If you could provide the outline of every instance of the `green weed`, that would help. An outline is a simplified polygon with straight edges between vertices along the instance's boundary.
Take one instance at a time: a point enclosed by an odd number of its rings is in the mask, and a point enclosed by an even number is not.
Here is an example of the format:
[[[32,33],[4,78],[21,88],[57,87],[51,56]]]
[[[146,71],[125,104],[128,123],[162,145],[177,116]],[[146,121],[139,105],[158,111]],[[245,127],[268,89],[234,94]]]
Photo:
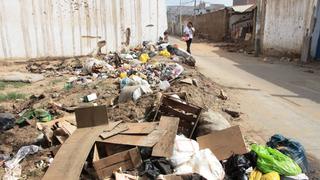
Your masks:
[[[26,94],[19,93],[15,92],[11,92],[9,93],[5,93],[7,94],[1,93],[0,96],[0,102],[3,101],[11,100],[24,99],[26,98]]]
[[[14,88],[18,88],[22,87],[26,85],[28,85],[28,83],[22,82],[10,82],[0,81],[0,90],[4,90],[5,88],[9,86],[13,86]]]

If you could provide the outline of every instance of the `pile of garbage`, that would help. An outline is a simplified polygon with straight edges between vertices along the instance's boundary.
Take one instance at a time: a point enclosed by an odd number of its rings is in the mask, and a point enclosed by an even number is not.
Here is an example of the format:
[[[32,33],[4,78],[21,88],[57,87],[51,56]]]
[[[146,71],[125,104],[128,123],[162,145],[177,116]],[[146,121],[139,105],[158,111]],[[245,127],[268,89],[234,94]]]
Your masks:
[[[130,49],[124,48],[120,51],[103,54],[99,51],[90,57],[67,59],[63,61],[30,61],[26,67],[31,74],[40,73],[45,78],[63,77],[67,79],[62,90],[47,91],[40,95],[34,95],[25,101],[14,104],[10,112],[0,113],[0,123],[1,139],[6,139],[20,130],[23,138],[25,131],[34,131],[35,141],[19,143],[13,149],[12,154],[5,153],[0,150],[0,164],[3,168],[2,179],[20,179],[23,175],[23,163],[29,158],[35,158],[35,166],[43,172],[40,176],[44,179],[139,179],[143,177],[149,179],[277,179],[281,176],[287,178],[308,178],[303,173],[308,173],[308,164],[303,147],[297,142],[278,135],[273,136],[266,146],[251,145],[249,150],[244,140],[239,126],[232,126],[216,109],[226,112],[232,118],[239,118],[241,113],[220,107],[218,102],[228,100],[226,93],[197,73],[194,75],[195,60],[190,54],[174,45],[143,42],[143,44]],[[21,73],[15,81],[22,80]],[[101,49],[101,42],[97,45]]]

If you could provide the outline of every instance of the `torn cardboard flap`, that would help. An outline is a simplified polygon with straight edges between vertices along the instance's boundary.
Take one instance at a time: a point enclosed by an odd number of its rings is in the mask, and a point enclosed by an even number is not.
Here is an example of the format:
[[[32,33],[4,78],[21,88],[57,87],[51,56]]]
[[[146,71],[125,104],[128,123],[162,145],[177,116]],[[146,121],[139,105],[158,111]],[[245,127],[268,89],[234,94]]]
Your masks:
[[[214,132],[210,134],[203,136],[197,137],[197,140],[199,144],[201,149],[209,148],[219,160],[224,160],[228,158],[233,154],[244,154],[248,152],[246,148],[244,140],[239,126],[234,126],[223,130]]]

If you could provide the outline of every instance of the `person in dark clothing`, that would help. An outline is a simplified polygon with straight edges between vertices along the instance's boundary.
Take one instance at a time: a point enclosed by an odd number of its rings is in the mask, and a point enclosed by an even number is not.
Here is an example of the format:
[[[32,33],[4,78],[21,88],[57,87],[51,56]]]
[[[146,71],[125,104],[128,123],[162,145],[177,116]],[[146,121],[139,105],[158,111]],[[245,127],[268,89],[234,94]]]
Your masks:
[[[188,22],[188,23],[184,30],[184,34],[187,45],[187,52],[191,54],[191,48],[190,50],[191,45],[195,30],[193,26],[192,22]]]

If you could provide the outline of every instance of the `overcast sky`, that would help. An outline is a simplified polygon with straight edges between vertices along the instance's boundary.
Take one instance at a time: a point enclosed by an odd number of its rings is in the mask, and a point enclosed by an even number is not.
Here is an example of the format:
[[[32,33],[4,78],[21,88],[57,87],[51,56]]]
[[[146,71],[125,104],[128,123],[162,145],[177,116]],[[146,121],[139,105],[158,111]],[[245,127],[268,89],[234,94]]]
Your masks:
[[[205,2],[217,4],[225,4],[227,6],[232,6],[232,4],[233,0],[204,0]],[[181,0],[166,0],[168,6],[169,5],[179,5],[180,1]],[[185,5],[193,5],[194,0],[192,3],[192,0],[182,0],[182,4]],[[197,3],[201,2],[199,1],[201,0],[197,0]]]

